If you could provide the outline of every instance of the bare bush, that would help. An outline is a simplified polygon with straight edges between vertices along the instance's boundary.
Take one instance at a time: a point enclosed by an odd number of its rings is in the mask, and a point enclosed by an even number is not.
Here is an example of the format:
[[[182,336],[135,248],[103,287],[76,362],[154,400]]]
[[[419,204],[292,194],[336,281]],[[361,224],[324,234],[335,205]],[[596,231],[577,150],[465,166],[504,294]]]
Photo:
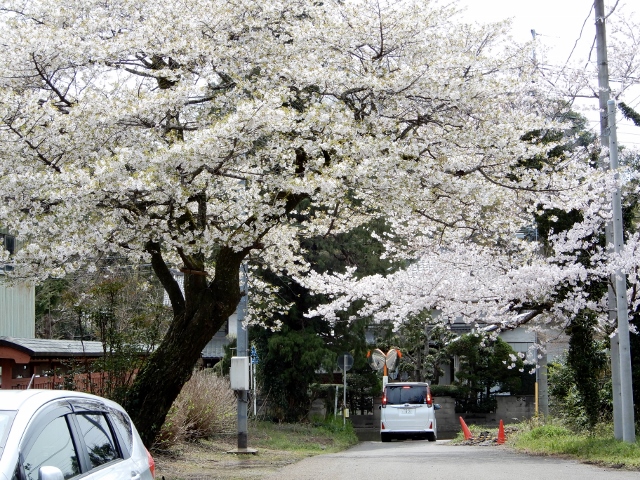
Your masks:
[[[157,441],[159,447],[170,446],[180,442],[192,441],[202,438],[208,438],[215,434],[230,434],[236,431],[237,402],[234,394],[226,377],[221,377],[209,371],[204,370],[195,372],[183,388],[173,404],[166,418]]]

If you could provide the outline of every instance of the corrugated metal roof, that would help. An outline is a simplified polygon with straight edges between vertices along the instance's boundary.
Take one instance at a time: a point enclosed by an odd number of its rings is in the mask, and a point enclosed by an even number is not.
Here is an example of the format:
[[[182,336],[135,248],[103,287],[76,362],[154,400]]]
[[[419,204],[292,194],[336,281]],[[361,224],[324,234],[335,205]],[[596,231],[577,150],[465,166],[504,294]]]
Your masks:
[[[17,338],[5,336],[0,336],[0,346],[4,346],[17,349],[26,353],[33,357],[69,357],[88,356],[97,357],[103,355],[103,342],[95,341],[63,340],[24,338]]]
[[[208,359],[213,358],[222,358],[225,354],[224,350],[224,346],[229,343],[229,339],[225,337],[221,338],[215,337],[209,341],[201,353],[202,358]]]

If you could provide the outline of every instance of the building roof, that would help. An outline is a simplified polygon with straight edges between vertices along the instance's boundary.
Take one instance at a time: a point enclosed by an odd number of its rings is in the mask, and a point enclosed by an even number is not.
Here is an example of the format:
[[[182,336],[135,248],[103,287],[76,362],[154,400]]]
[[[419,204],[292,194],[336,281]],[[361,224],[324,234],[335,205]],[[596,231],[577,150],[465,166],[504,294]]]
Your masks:
[[[225,337],[221,338],[214,336],[207,344],[204,348],[201,353],[202,358],[206,359],[210,359],[223,358],[225,355],[224,346],[229,344],[229,340]]]
[[[103,355],[103,342],[96,341],[62,340],[25,338],[17,338],[5,336],[0,336],[0,347],[8,347],[25,353],[32,357],[40,358],[45,357],[80,357],[85,356],[98,357]]]

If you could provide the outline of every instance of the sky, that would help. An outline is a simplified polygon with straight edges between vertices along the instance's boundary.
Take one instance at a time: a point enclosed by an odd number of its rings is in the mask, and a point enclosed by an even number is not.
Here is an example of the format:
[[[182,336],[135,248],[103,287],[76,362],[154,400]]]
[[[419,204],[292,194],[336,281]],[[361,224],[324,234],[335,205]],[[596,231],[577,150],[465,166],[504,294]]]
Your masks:
[[[564,65],[575,45],[575,50],[571,56],[571,61],[582,66],[586,64],[595,35],[595,18],[592,8],[593,0],[458,0],[458,4],[467,8],[466,19],[481,22],[498,21],[511,17],[513,24],[512,36],[517,41],[524,42],[532,40],[531,29],[535,30],[537,42],[548,49],[545,60],[549,63]],[[617,119],[619,144],[640,148],[640,128],[625,120],[618,111]],[[598,107],[597,100],[581,103],[581,112],[588,118],[590,128],[599,133]],[[640,0],[620,0],[616,8],[628,14],[633,12],[636,20],[640,19]],[[623,99],[633,108],[640,111],[640,85],[625,94]],[[609,12],[616,2],[611,0],[605,0],[605,12]],[[595,61],[596,56],[595,49],[591,59]]]

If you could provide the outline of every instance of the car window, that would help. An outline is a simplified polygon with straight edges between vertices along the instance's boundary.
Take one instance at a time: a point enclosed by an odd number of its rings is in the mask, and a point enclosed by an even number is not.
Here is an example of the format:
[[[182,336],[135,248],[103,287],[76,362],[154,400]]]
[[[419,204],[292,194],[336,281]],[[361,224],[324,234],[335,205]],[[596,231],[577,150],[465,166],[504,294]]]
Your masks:
[[[114,460],[120,457],[111,431],[104,415],[100,413],[93,413],[91,414],[77,414],[76,417],[80,431],[84,439],[92,469]]]
[[[124,457],[127,458],[131,455],[133,443],[133,433],[130,419],[125,413],[115,409],[109,409],[109,418],[111,419],[111,423],[119,433],[121,439],[119,442],[122,449]]]
[[[5,446],[7,437],[12,423],[16,413],[15,411],[0,411],[0,455]]]
[[[425,404],[427,397],[427,386],[400,386],[402,385],[394,386],[387,385],[386,390],[386,394],[387,404]]]
[[[69,429],[67,422],[64,416],[60,416],[51,421],[40,433],[25,457],[23,464],[27,479],[32,480],[38,480],[38,470],[43,466],[53,466],[59,468],[63,474],[66,480],[80,473],[80,470],[76,450]]]

